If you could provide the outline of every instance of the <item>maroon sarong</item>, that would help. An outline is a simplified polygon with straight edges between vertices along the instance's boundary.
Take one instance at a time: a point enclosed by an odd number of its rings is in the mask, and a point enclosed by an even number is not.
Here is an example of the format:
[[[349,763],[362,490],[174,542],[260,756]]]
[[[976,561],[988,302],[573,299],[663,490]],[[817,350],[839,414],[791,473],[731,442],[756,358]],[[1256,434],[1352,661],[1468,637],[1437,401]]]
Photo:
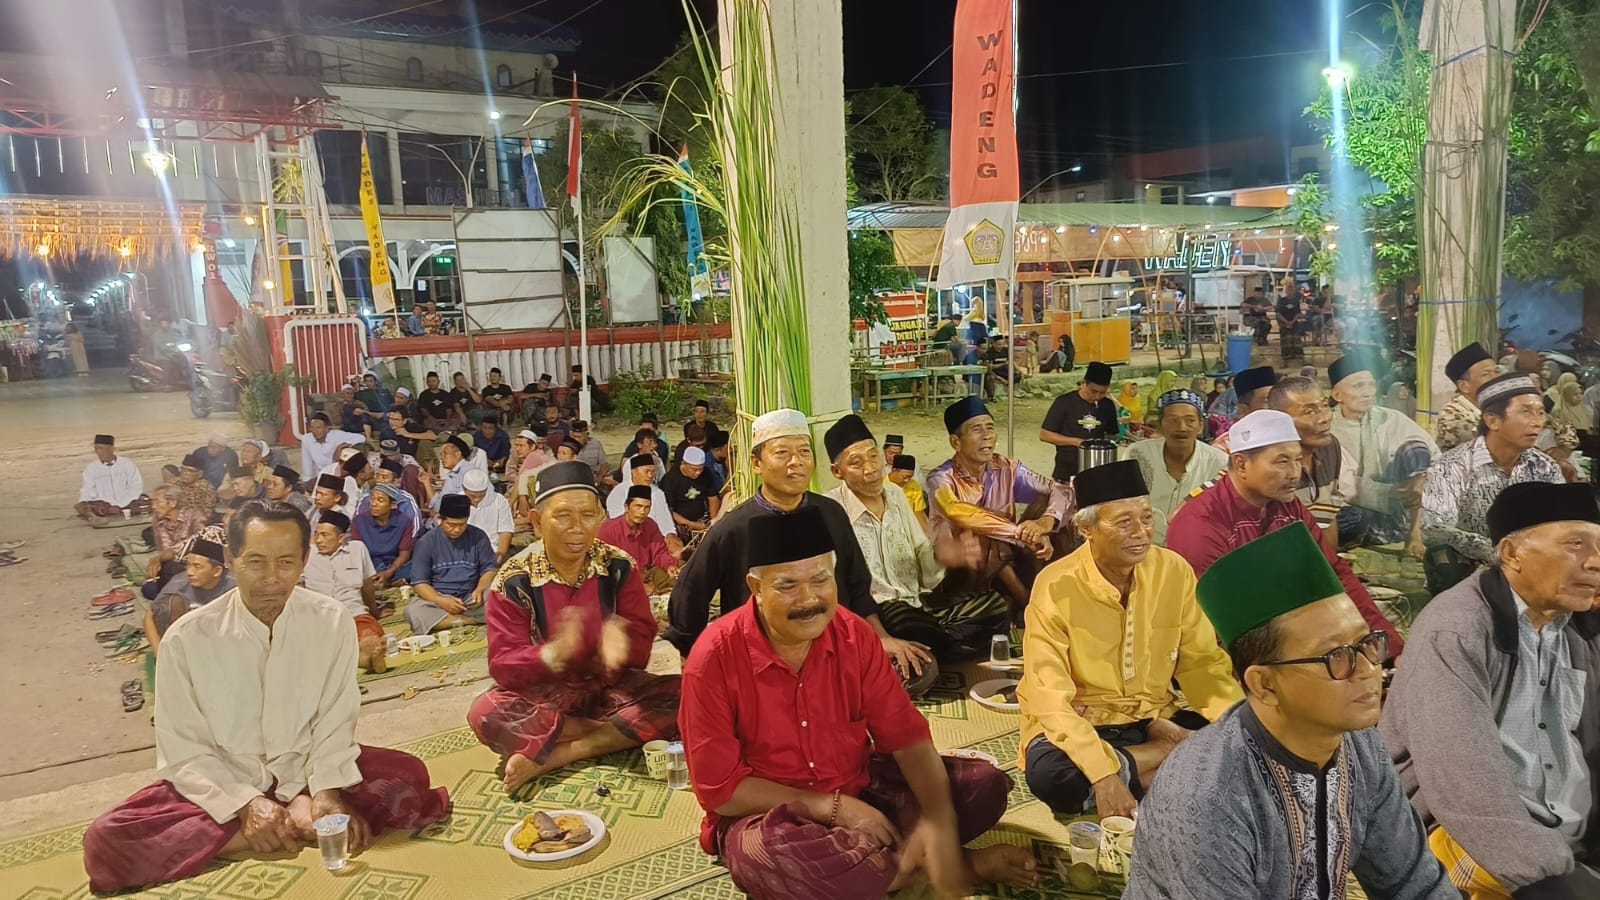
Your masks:
[[[832,900],[852,900],[883,897],[899,873],[898,850],[878,846],[862,833],[840,827],[830,828],[805,818],[786,804],[764,814],[725,822],[716,838],[719,854],[737,887],[756,900],[785,900],[796,897],[826,897]],[[944,758],[958,822],[959,841],[966,844],[992,828],[1004,814],[1012,782],[1009,776],[984,761]],[[859,798],[883,813],[906,836],[916,827],[922,811],[892,757],[880,755],[871,759],[871,781]]]
[[[242,828],[238,818],[219,824],[203,810],[183,797],[169,782],[163,781],[141,790],[119,806],[99,817],[84,835],[84,861],[93,893],[113,893],[191,877],[201,873]],[[449,814],[450,802],[445,788],[431,788],[428,770],[422,760],[396,750],[361,746],[356,762],[363,781],[342,791],[346,803],[368,823],[374,836],[388,829],[418,829],[439,821]]]
[[[639,743],[676,736],[681,676],[653,675],[642,670],[627,669],[609,684],[594,680],[552,682],[517,691],[496,686],[479,696],[468,711],[468,723],[480,741],[504,758],[516,753],[542,765],[560,736],[568,715],[610,724]]]

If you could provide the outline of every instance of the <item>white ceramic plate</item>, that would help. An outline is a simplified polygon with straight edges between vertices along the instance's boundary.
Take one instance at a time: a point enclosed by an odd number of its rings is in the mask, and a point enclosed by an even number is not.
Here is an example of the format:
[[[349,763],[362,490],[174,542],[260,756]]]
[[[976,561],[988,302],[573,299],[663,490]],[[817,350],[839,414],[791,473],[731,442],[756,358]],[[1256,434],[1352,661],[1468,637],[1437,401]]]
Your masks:
[[[426,650],[436,644],[437,640],[434,635],[415,635],[401,639],[396,643],[399,649],[408,651],[415,649],[419,651]]]
[[[1015,688],[1020,682],[1015,678],[998,678],[981,682],[970,689],[969,695],[973,700],[986,707],[1002,711],[1019,711],[1019,703],[995,703],[990,698],[1008,688]]]
[[[1369,595],[1375,600],[1392,600],[1400,598],[1404,596],[1402,592],[1396,589],[1384,586],[1376,585],[1366,585]]]
[[[607,829],[603,821],[597,816],[589,812],[578,810],[543,811],[553,819],[565,815],[575,815],[584,819],[591,832],[591,839],[576,847],[552,853],[526,853],[518,849],[514,843],[514,837],[524,825],[523,820],[513,824],[504,837],[503,846],[506,852],[512,857],[523,861],[545,863],[562,861],[576,857],[595,847],[604,837]]]
[[[984,761],[998,768],[999,764],[996,758],[986,752],[965,748],[954,748],[941,751],[941,756],[951,758]]]

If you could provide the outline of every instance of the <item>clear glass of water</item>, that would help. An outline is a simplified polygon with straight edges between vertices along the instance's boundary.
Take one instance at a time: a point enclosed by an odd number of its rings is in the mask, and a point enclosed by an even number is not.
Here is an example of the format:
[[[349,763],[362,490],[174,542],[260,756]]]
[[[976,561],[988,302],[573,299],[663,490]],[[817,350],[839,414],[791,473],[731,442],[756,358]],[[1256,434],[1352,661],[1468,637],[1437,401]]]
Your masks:
[[[1098,866],[1100,849],[1103,832],[1100,826],[1090,822],[1076,822],[1069,826],[1068,832],[1070,859],[1072,863],[1085,863],[1092,866]]]
[[[666,751],[667,758],[666,765],[667,786],[673,790],[684,790],[689,788],[689,775],[684,747],[680,741],[668,744]]]
[[[1009,635],[1003,634],[994,634],[991,639],[991,663],[995,665],[1009,666],[1011,662],[1011,648]]]
[[[348,862],[348,816],[343,814],[334,814],[317,819],[313,824],[317,835],[319,849],[324,867],[330,871],[340,871]]]

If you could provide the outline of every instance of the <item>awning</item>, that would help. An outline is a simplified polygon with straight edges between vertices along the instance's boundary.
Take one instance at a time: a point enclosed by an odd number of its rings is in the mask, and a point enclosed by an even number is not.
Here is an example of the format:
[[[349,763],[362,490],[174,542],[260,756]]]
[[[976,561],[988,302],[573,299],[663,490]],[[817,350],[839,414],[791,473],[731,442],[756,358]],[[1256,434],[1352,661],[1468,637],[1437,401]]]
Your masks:
[[[1292,210],[1209,205],[1192,205],[1121,203],[1078,203],[1026,204],[1019,207],[1018,224],[1048,227],[1141,227],[1191,229],[1243,227],[1268,228],[1293,225]],[[949,213],[948,207],[924,204],[900,203],[878,203],[853,208],[848,213],[848,225],[851,230],[874,229],[893,231],[901,229],[921,229],[942,230]]]

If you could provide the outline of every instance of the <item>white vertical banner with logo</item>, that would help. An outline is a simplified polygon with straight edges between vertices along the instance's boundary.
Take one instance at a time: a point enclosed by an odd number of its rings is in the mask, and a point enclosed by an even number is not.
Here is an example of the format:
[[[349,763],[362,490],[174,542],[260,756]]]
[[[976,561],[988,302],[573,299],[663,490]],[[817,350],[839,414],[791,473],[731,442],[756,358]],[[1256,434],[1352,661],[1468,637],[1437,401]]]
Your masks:
[[[954,28],[950,195],[952,207],[945,227],[937,287],[947,289],[963,284],[1013,278],[1016,223],[1020,188],[1016,137],[1015,80],[1015,13],[1013,0],[958,0]]]

